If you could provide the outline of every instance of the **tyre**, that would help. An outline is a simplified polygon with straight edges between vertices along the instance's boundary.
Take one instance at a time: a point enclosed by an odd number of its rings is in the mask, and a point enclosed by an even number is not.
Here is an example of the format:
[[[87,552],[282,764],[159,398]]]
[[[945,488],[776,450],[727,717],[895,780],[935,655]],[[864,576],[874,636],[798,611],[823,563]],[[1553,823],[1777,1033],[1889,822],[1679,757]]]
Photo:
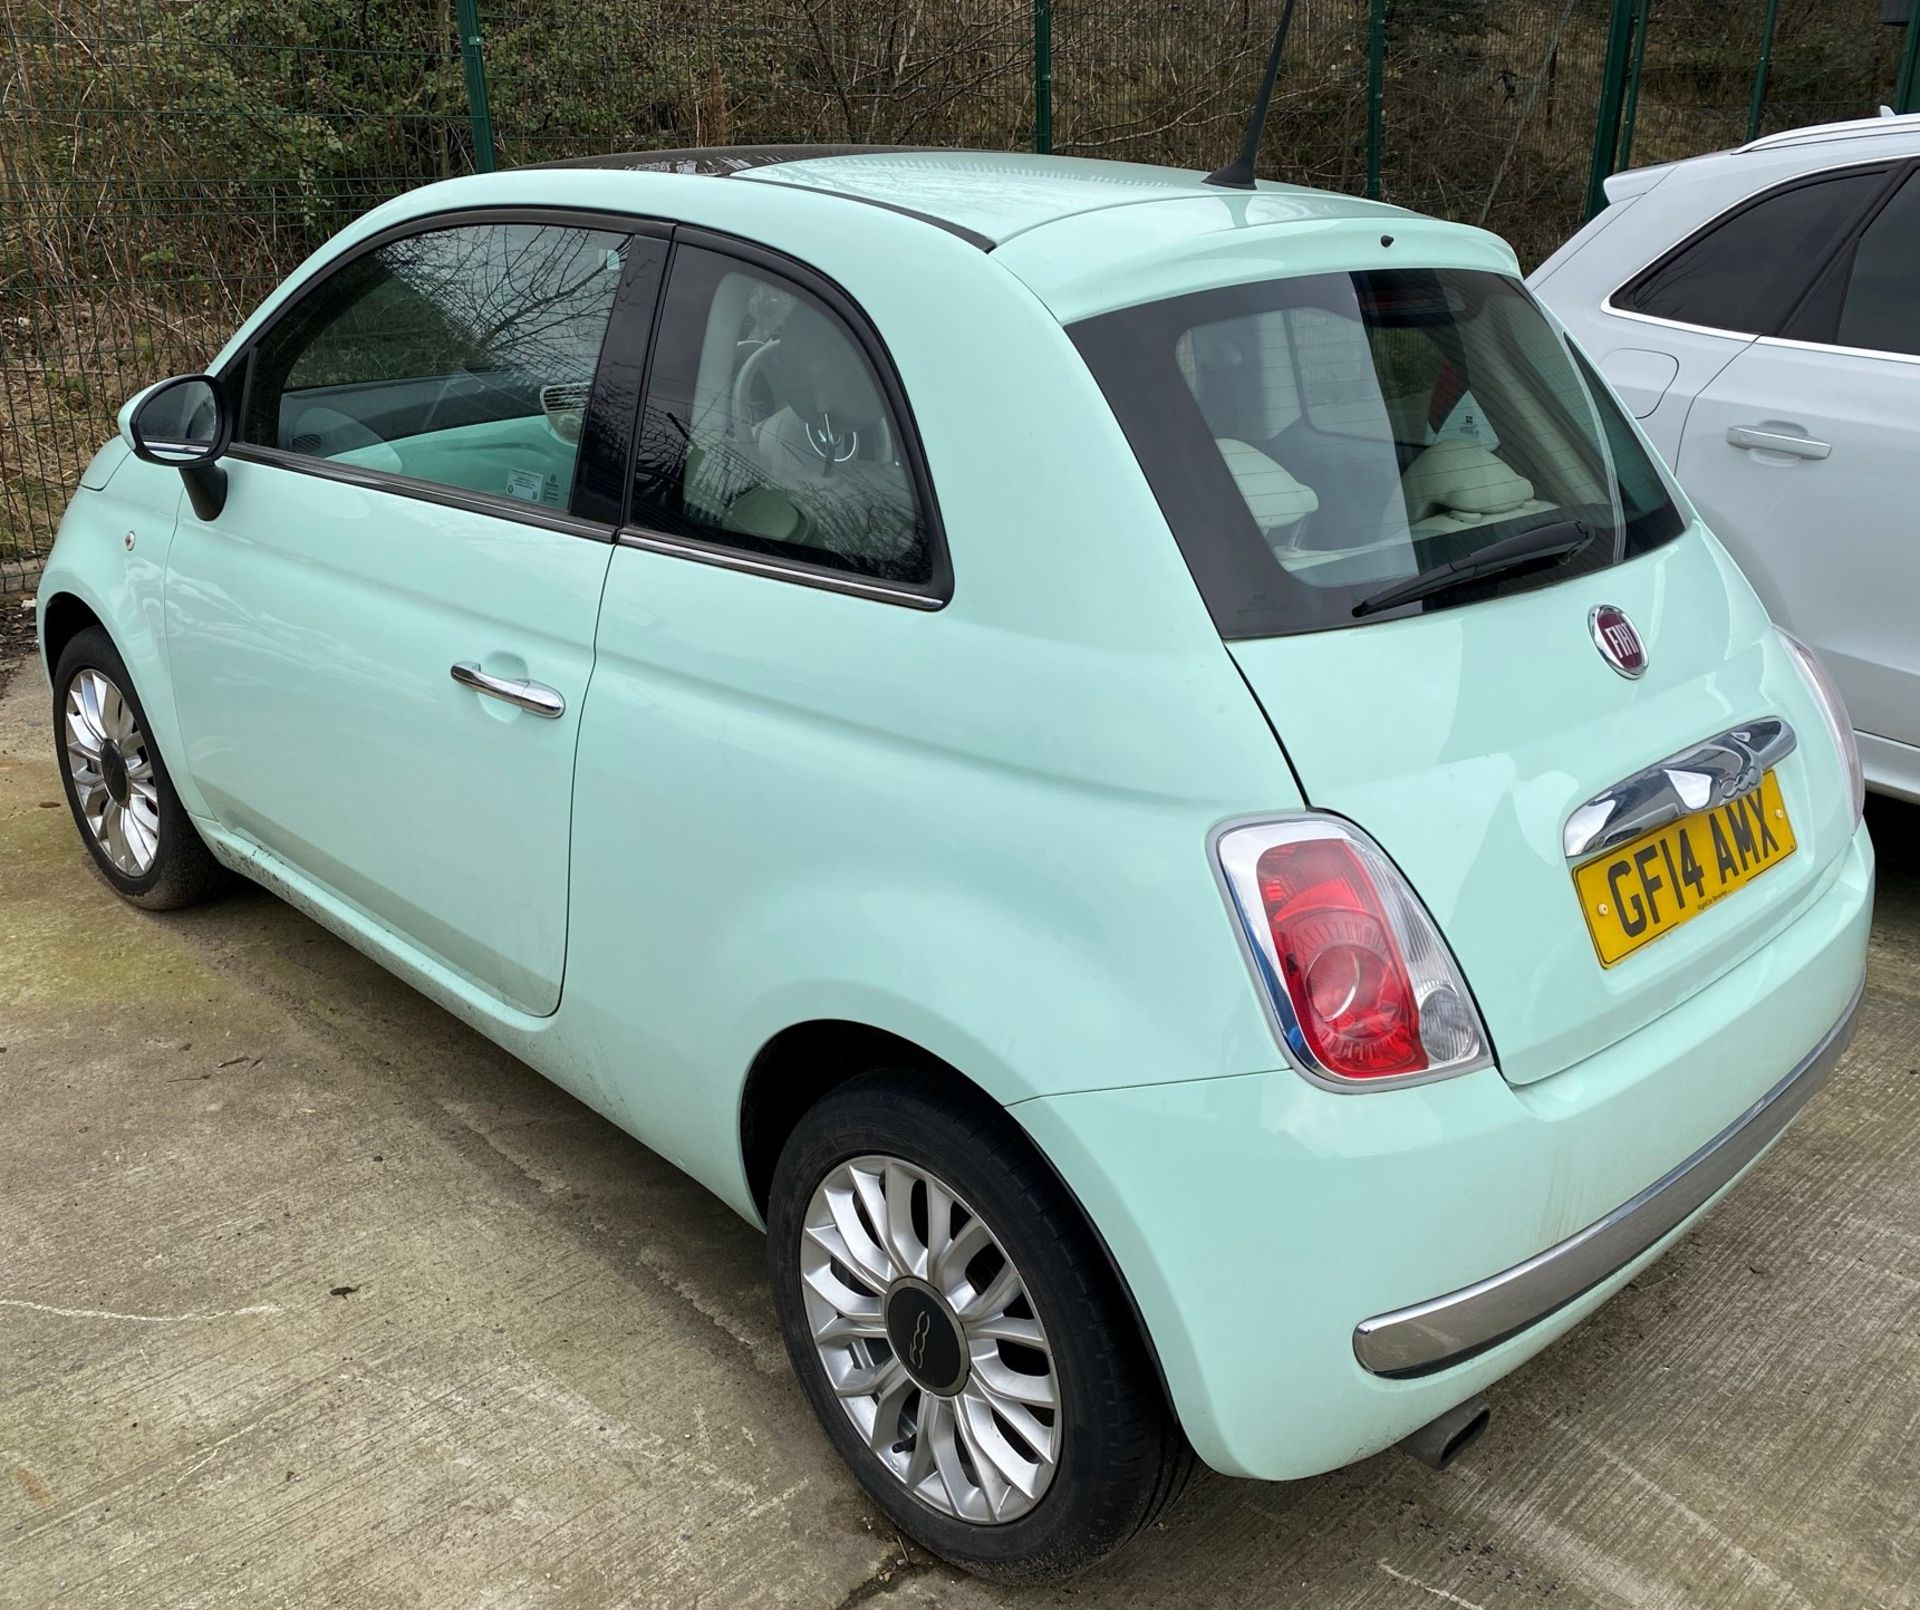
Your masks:
[[[1024,1583],[1058,1578],[1096,1562],[1145,1527],[1184,1484],[1193,1457],[1168,1409],[1135,1319],[1100,1246],[1017,1125],[1001,1110],[931,1074],[907,1071],[864,1075],[836,1088],[804,1116],[778,1159],[769,1202],[769,1252],[776,1309],[793,1367],[829,1439],[899,1530],[933,1553],[991,1580]]]
[[[133,683],[117,650],[103,630],[94,626],[77,634],[61,652],[54,670],[53,722],[66,799],[80,834],[101,874],[124,899],[149,910],[175,909],[196,903],[215,887],[220,871],[174,790]]]

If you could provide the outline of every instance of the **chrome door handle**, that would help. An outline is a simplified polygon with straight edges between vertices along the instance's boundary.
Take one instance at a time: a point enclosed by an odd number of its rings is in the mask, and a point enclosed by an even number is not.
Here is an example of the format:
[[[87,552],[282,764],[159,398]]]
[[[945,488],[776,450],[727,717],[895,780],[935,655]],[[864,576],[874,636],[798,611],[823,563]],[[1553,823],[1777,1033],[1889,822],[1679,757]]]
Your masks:
[[[496,677],[486,673],[476,662],[456,662],[449,670],[454,681],[477,692],[513,705],[545,719],[557,719],[565,713],[565,699],[556,689],[533,681]]]
[[[1808,437],[1750,427],[1733,426],[1725,432],[1728,443],[1737,448],[1776,452],[1813,460],[1825,460],[1832,451],[1831,444]]]

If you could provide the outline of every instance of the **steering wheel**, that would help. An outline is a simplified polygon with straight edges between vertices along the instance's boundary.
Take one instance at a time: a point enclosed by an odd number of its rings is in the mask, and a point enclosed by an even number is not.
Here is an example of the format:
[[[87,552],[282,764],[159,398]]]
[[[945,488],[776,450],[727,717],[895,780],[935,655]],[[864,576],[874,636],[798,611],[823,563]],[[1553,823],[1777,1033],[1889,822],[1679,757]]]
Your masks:
[[[752,350],[736,372],[729,390],[727,425],[729,440],[751,446],[755,425],[765,422],[752,420],[751,389],[761,377],[764,364],[777,357],[781,338],[773,337]],[[831,414],[814,419],[797,411],[811,439],[830,444],[850,434],[856,447],[851,457],[891,464],[895,455],[891,426],[884,412],[852,432],[836,430]],[[821,457],[840,463],[829,448]]]
[[[751,444],[753,426],[748,416],[751,388],[759,377],[763,366],[779,344],[779,337],[773,337],[763,342],[748,355],[736,372],[729,393],[727,427],[728,439],[736,443]]]

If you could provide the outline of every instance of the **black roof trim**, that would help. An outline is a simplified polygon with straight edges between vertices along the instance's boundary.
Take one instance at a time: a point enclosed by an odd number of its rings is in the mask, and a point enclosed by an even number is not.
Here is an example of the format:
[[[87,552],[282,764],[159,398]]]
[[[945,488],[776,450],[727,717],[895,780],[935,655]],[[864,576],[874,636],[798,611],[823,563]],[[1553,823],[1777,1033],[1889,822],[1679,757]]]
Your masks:
[[[909,153],[940,149],[935,147],[844,144],[834,145],[790,145],[733,146],[619,153],[525,164],[530,169],[588,169],[672,173],[724,178],[750,169],[818,158]],[[782,187],[837,197],[886,210],[933,225],[988,253],[998,244],[992,238],[941,217],[906,206],[848,192],[788,182]]]
[[[927,223],[963,240],[984,252],[992,252],[998,243],[990,237],[944,218],[899,204],[857,194],[771,178],[763,182],[787,189],[837,197],[857,202]]]

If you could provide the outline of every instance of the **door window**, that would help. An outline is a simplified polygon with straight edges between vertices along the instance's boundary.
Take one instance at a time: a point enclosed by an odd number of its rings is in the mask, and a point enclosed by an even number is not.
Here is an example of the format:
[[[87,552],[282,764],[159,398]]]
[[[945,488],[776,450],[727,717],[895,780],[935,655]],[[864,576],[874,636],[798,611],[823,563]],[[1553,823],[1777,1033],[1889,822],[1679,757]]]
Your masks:
[[[1619,307],[1649,316],[1743,334],[1770,334],[1779,327],[1852,219],[1885,183],[1885,170],[1862,170],[1782,189],[1736,211],[1674,251],[1631,283],[1615,300]]]
[[[399,239],[353,260],[305,297],[271,328],[255,352],[237,439],[243,442],[557,510],[568,506],[586,405],[628,246],[622,233],[539,223],[485,223],[435,230]]]
[[[925,583],[933,573],[929,523],[909,457],[910,444],[873,365],[846,324],[824,301],[785,277],[716,252],[686,245],[676,250],[641,427],[633,499],[633,520],[661,533],[893,582]]]
[[[1861,236],[1854,256],[1835,337],[1840,345],[1920,356],[1920,172],[1910,176]]]

